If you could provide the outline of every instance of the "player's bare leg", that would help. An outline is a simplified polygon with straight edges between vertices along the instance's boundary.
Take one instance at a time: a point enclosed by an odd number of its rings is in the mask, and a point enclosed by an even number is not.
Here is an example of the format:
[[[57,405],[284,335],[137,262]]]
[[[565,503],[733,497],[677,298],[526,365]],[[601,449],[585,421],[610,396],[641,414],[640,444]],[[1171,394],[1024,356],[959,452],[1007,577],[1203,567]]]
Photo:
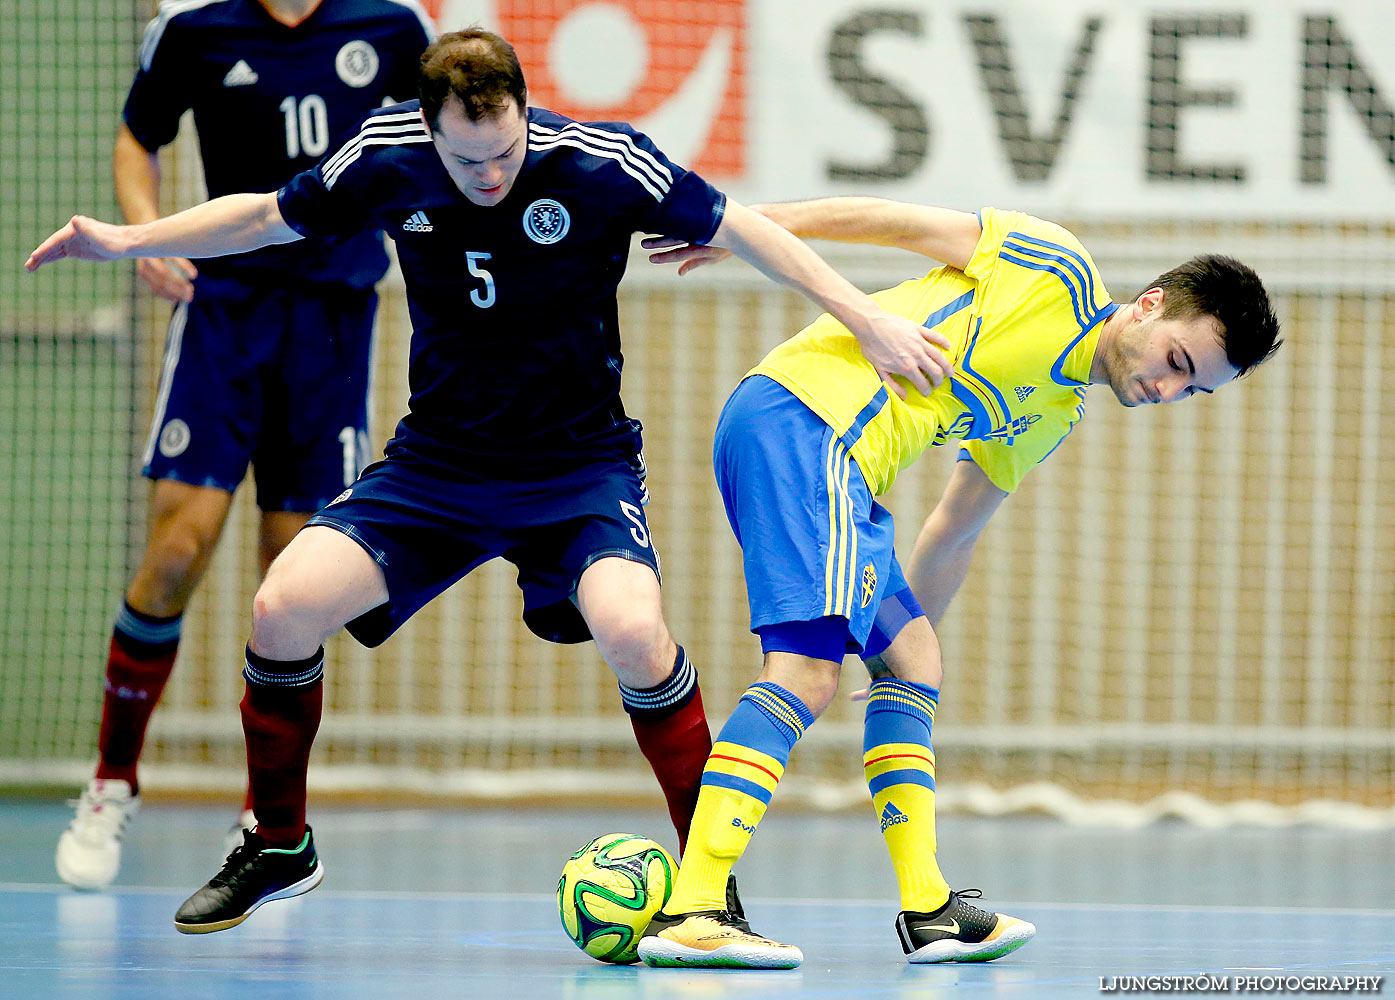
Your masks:
[[[902,910],[895,924],[903,949],[912,963],[991,961],[1018,949],[1034,936],[1036,927],[1025,921],[978,907],[966,900],[981,896],[978,890],[951,891],[936,861],[934,754],[930,736],[943,673],[938,641],[926,617],[913,616],[880,654],[864,658],[873,683],[869,687],[864,742],[864,771],[900,888]],[[896,602],[903,595],[892,595],[887,601]],[[906,600],[918,611],[907,591]]]
[[[149,511],[148,537],[142,560],[127,591],[127,601],[142,613],[163,618],[182,614],[208,566],[230,509],[232,495],[218,488],[194,486],[169,479],[153,483]]]
[[[123,829],[139,808],[137,768],[148,723],[173,667],[177,653],[182,615],[213,554],[231,503],[231,495],[223,490],[193,486],[167,479],[153,483],[148,518],[148,536],[140,565],[128,589],[110,641],[96,773],[79,798],[75,818],[58,842],[54,863],[61,878],[75,887],[97,889],[112,883],[119,870]]]
[[[765,666],[756,681],[777,684],[799,697],[816,718],[821,716],[836,695],[841,671],[841,664],[788,652],[773,651],[765,655]]]
[[[662,617],[660,586],[652,569],[646,564],[619,557],[598,559],[583,572],[577,586],[577,606],[592,632],[599,652],[624,686],[638,689],[649,688],[663,681],[671,671],[677,648]]]
[[[658,580],[648,565],[623,558],[609,557],[595,561],[582,575],[577,587],[577,606],[590,629],[600,652],[620,681],[622,699],[640,747],[661,785],[678,838],[680,854],[685,848],[703,769],[712,745],[695,669],[683,649],[675,644],[664,621]]]
[[[379,565],[352,539],[331,527],[311,526],[299,533],[270,568],[254,600],[253,631],[246,658],[247,689],[241,707],[248,754],[249,779],[258,826],[230,856],[218,875],[183,904],[175,917],[175,928],[186,933],[205,933],[235,926],[265,902],[307,892],[320,883],[323,873],[305,817],[307,763],[322,711],[323,641],[349,621],[388,600],[386,583]]]
[[[299,659],[309,655],[344,624],[388,600],[387,584],[380,567],[359,544],[335,529],[316,524],[300,531],[271,565],[254,598],[251,649],[262,657],[283,660]]]

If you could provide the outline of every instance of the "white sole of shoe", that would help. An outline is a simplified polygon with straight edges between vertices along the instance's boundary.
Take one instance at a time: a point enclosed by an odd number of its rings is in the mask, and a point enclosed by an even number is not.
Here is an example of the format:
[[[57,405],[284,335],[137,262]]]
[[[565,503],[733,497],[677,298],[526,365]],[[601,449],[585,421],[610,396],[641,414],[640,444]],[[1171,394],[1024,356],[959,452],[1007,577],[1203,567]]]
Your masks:
[[[194,924],[175,921],[174,926],[180,933],[189,934],[211,933],[231,928],[243,922],[262,905],[270,901],[294,897],[309,892],[321,883],[323,876],[323,864],[319,863],[312,874],[300,881],[259,899],[243,914],[228,920]]]
[[[946,939],[923,946],[907,956],[907,961],[913,964],[929,964],[949,962],[987,962],[1004,956],[1023,946],[1035,936],[1036,930],[1034,925],[1025,921],[1016,923],[991,940],[975,943]]]
[[[639,957],[650,967],[774,969],[794,969],[803,962],[802,952],[793,946],[770,948],[742,945],[728,945],[709,951],[692,948],[658,937],[643,938],[638,947]]]

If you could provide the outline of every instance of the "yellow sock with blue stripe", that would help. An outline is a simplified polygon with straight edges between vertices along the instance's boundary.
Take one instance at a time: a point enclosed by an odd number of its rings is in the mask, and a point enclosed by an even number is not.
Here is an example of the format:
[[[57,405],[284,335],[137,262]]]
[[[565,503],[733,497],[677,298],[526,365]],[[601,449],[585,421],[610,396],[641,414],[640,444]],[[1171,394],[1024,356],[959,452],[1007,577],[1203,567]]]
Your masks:
[[[949,888],[937,866],[934,813],[935,765],[930,736],[939,693],[934,688],[893,678],[881,678],[871,684],[864,729],[864,772],[899,884],[902,910],[932,912],[947,903]]]
[[[814,721],[814,715],[798,697],[774,683],[758,682],[746,691],[720,733],[707,762],[685,852],[675,886],[664,912],[673,915],[705,910],[726,909],[726,885],[731,869],[744,851],[759,822],[782,775],[795,742]]]

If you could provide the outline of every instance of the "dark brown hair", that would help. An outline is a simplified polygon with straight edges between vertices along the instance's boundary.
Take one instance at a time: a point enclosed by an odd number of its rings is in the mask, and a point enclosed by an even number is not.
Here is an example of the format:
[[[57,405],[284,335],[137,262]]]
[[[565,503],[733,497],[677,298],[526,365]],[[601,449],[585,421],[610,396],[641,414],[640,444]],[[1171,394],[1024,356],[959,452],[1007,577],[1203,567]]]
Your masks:
[[[420,59],[418,91],[424,116],[432,129],[436,129],[441,108],[452,95],[459,100],[468,119],[472,122],[502,114],[511,97],[520,113],[524,111],[527,99],[526,83],[514,47],[501,37],[477,26],[443,35],[425,50]]]
[[[1229,362],[1244,376],[1277,351],[1282,342],[1279,336],[1279,322],[1262,282],[1253,270],[1235,258],[1219,255],[1201,255],[1159,276],[1147,287],[1164,289],[1162,317],[1166,318],[1205,315],[1216,318],[1221,328],[1219,335]]]

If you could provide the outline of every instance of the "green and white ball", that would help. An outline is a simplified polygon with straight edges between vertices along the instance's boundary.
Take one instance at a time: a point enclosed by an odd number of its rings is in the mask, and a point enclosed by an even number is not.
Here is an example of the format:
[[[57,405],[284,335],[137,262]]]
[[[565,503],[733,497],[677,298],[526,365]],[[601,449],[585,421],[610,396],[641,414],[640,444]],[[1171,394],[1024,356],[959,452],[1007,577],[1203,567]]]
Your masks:
[[[558,886],[558,908],[562,925],[571,940],[587,954],[603,962],[625,964],[637,961],[636,947],[645,927],[670,896],[678,866],[671,856],[656,842],[633,834],[613,833],[595,838],[573,854],[564,866]]]

